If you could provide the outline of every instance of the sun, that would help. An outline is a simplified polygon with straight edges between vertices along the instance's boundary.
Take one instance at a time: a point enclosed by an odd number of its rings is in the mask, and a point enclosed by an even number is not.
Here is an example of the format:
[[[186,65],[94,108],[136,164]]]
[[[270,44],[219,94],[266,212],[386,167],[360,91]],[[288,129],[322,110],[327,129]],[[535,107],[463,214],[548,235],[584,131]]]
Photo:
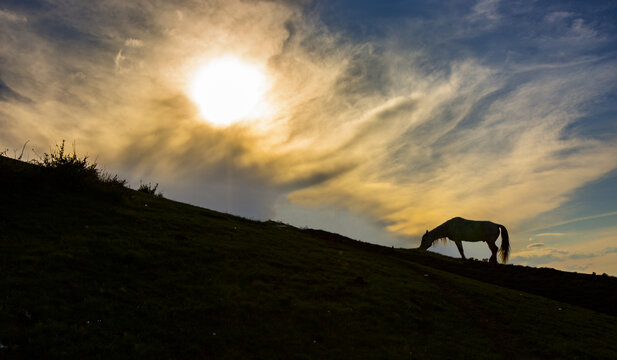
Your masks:
[[[201,115],[206,121],[219,126],[226,126],[244,120],[259,116],[264,106],[264,98],[268,88],[267,77],[259,67],[241,60],[235,57],[222,57],[210,61],[198,69],[191,83],[190,96],[199,107]]]

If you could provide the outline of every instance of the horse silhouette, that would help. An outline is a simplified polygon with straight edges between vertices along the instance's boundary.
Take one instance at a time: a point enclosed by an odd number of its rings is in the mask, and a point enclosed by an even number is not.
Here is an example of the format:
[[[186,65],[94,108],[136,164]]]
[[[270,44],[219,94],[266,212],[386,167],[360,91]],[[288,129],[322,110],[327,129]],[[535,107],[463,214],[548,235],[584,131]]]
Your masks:
[[[501,262],[506,264],[510,248],[508,232],[504,226],[488,221],[476,221],[464,219],[460,217],[456,217],[447,221],[430,231],[427,231],[423,236],[420,248],[424,250],[428,249],[435,241],[440,240],[445,242],[449,239],[454,241],[463,260],[465,257],[462,245],[462,241],[473,242],[478,242],[482,241],[486,242],[492,253],[492,257],[488,260],[492,263],[496,263],[496,256],[499,251]],[[502,246],[498,249],[495,243],[501,232]]]

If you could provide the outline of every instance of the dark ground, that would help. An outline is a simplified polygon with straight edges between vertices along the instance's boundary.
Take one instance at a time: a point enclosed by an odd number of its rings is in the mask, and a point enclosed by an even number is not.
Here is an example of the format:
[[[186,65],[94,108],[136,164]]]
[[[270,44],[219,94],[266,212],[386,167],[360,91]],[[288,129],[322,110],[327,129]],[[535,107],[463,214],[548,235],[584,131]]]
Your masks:
[[[0,157],[0,358],[17,359],[49,358],[182,359],[441,359],[445,358],[502,359],[612,359],[617,358],[615,303],[616,278],[447,258],[433,253],[367,244],[319,230],[301,229],[275,222],[258,222],[187,205],[109,183],[80,181],[52,174],[46,169]]]

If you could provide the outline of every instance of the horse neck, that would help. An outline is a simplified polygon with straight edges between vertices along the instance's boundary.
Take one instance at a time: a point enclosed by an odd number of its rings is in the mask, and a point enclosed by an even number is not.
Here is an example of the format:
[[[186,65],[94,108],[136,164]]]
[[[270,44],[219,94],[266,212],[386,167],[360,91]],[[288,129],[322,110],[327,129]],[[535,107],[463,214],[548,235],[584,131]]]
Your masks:
[[[429,234],[433,240],[443,238],[449,237],[449,231],[445,223],[441,225],[430,231]]]

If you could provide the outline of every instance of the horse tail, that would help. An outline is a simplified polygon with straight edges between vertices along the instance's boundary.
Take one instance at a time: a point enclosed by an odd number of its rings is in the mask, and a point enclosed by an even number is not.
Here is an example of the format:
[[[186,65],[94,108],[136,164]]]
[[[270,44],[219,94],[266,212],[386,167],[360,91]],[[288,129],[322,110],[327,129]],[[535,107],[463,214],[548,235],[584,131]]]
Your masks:
[[[508,233],[506,229],[503,225],[499,225],[499,227],[501,231],[501,235],[502,241],[501,246],[499,250],[500,260],[501,258],[502,263],[506,263],[509,255],[510,247],[509,238]]]

